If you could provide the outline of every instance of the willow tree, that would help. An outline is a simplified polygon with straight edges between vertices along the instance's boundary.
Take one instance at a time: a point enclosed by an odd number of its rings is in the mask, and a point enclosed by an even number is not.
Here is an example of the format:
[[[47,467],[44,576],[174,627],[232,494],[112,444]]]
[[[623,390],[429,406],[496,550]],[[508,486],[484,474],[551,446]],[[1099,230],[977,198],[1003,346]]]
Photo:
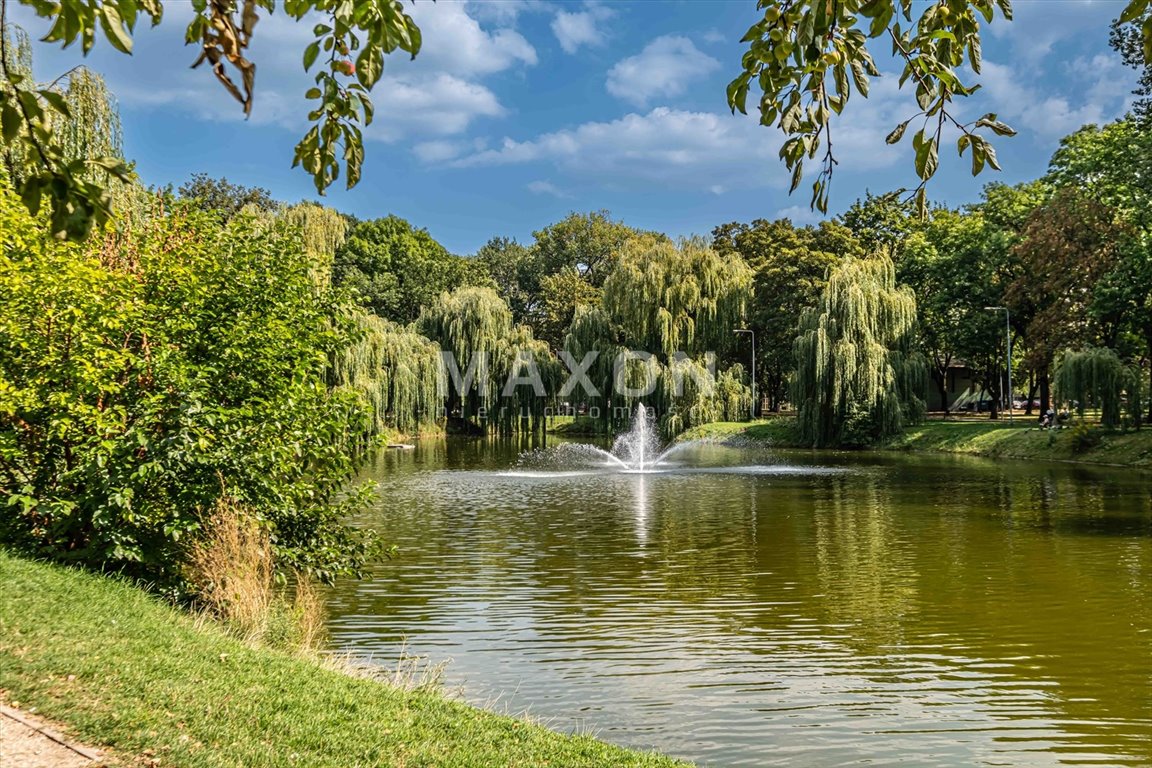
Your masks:
[[[138,190],[123,159],[121,120],[115,100],[101,77],[84,66],[75,67],[49,84],[36,84],[37,93],[51,105],[34,122],[37,132],[22,141],[16,136],[19,110],[32,108],[32,102],[22,103],[19,108],[9,98],[30,84],[34,84],[32,50],[28,36],[21,28],[9,25],[2,30],[5,78],[0,81],[0,95],[6,103],[3,110],[4,139],[0,144],[0,153],[13,185],[24,191],[25,201],[45,195],[55,200],[67,198],[63,177],[83,193],[81,199],[59,205],[53,202],[53,232],[86,235],[93,222],[94,211],[85,206],[90,202],[103,207],[99,220],[107,220],[111,212],[135,203]],[[42,162],[46,156],[58,167],[64,177],[45,176]]]
[[[628,342],[635,348],[668,355],[678,351],[693,352],[706,349],[714,349],[729,342],[732,328],[740,324],[753,280],[753,272],[741,258],[722,257],[701,238],[684,239],[677,243],[644,238],[627,241],[618,253],[616,266],[605,282],[603,302],[616,323],[626,330]]]
[[[336,252],[344,243],[347,235],[348,221],[344,215],[333,209],[313,203],[300,203],[286,209],[282,215],[288,222],[298,227],[301,233],[305,250],[314,263],[314,268],[318,284],[325,285],[330,283],[334,256]]]
[[[491,288],[463,288],[449,293],[443,293],[430,305],[423,309],[417,324],[422,333],[439,344],[442,352],[452,356],[445,362],[456,366],[463,388],[451,379],[441,382],[447,401],[448,414],[459,407],[463,418],[467,419],[478,415],[480,408],[490,411],[496,404],[498,389],[492,376],[491,363],[500,355],[513,328],[511,312],[505,302]],[[453,371],[444,371],[451,376]]]
[[[673,242],[656,238],[635,238],[622,243],[611,274],[606,278],[599,307],[583,307],[576,312],[565,343],[568,352],[579,362],[591,351],[599,354],[588,375],[601,394],[589,403],[601,408],[601,416],[607,423],[618,406],[629,410],[639,400],[660,410],[665,431],[672,434],[699,421],[700,417],[683,415],[691,410],[701,415],[714,392],[705,389],[716,384],[705,354],[730,346],[732,329],[742,323],[754,273],[738,255],[722,257],[699,238]]]
[[[542,428],[546,405],[559,388],[563,377],[560,365],[545,342],[534,338],[529,327],[513,324],[510,308],[490,287],[467,287],[443,294],[422,312],[417,326],[439,345],[443,358],[440,385],[447,412],[452,415],[457,409],[463,420],[478,419],[484,427],[507,433],[515,431],[534,431]]]
[[[1068,350],[1059,356],[1056,364],[1055,383],[1058,398],[1063,401],[1075,402],[1079,416],[1083,418],[1086,406],[1091,405],[1100,409],[1101,425],[1108,429],[1120,427],[1122,410],[1126,412],[1138,430],[1141,419],[1142,382],[1140,372],[1125,365],[1113,349],[1091,348],[1078,351]]]
[[[890,259],[885,256],[866,259],[847,259],[830,271],[818,306],[804,313],[795,347],[797,367],[792,396],[798,408],[798,424],[802,440],[818,447],[867,444],[879,438],[898,433],[905,423],[923,413],[927,370],[921,355],[910,350],[910,339],[916,325],[916,300],[910,288],[896,285],[894,265]]]
[[[371,417],[366,426],[365,438],[370,439],[394,429],[407,433],[418,433],[431,427],[437,421],[440,404],[438,385],[440,360],[439,347],[433,342],[414,331],[356,308],[351,319],[356,328],[355,342],[340,351],[332,361],[333,384],[348,388],[359,394],[370,407]]]

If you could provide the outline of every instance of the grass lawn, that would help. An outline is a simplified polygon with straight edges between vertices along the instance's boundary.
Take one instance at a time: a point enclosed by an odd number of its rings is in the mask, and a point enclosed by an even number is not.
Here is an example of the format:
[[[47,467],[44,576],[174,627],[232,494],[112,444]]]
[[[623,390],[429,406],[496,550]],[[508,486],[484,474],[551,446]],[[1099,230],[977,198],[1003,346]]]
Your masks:
[[[1099,444],[1078,450],[1072,429],[1048,431],[1036,429],[1033,419],[1014,423],[984,419],[932,420],[907,428],[903,434],[877,447],[884,450],[963,453],[997,458],[1043,460],[1127,466],[1152,470],[1152,427],[1139,432],[1113,433],[1093,430]],[[740,439],[762,441],[777,447],[799,447],[788,415],[750,422],[716,422],[691,429],[678,437],[680,441],[699,439],[722,441]]]
[[[669,758],[608,745],[589,736],[565,736],[531,723],[470,707],[430,690],[410,691],[347,675],[308,659],[247,646],[213,626],[199,627],[193,619],[125,583],[76,570],[26,561],[0,551],[0,698],[63,724],[72,736],[94,746],[111,749],[114,760],[133,765],[257,768],[265,766],[339,767],[414,766],[678,766]]]

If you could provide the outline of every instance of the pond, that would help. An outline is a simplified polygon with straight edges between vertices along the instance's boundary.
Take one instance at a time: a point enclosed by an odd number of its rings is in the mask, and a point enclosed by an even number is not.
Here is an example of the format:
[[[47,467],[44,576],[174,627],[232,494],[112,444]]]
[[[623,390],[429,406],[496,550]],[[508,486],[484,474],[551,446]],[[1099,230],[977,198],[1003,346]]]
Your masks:
[[[402,651],[445,663],[444,684],[470,702],[533,717],[560,731],[589,731],[610,742],[659,751],[708,765],[1152,765],[1152,476],[1141,473],[948,457],[792,452],[710,445],[690,446],[662,471],[645,474],[522,458],[523,442],[441,440],[379,455],[364,477],[381,484],[380,504],[360,519],[399,547],[396,559],[378,564],[370,581],[344,581],[329,597],[332,646],[386,664]]]

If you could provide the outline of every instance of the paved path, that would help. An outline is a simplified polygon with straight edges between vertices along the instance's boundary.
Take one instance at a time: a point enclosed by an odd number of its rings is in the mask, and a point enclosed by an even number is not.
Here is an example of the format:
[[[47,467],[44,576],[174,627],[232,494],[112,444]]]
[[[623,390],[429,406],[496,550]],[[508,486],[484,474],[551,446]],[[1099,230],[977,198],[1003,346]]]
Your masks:
[[[99,754],[94,750],[72,743],[39,718],[0,704],[0,766],[7,768],[93,768],[99,765]]]

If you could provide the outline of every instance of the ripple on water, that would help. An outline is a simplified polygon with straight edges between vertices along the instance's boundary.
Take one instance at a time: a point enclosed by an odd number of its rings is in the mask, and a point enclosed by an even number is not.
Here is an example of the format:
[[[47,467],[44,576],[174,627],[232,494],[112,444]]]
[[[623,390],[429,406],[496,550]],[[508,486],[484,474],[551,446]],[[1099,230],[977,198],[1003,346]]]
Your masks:
[[[562,729],[588,728],[621,744],[653,748],[712,765],[1135,765],[1152,763],[1152,499],[1148,484],[1127,475],[949,460],[927,461],[888,457],[825,457],[817,467],[805,453],[775,459],[706,445],[681,452],[670,472],[632,475],[586,467],[566,470],[517,465],[514,453],[482,457],[484,470],[469,469],[449,454],[402,456],[376,468],[385,490],[380,507],[361,518],[399,546],[399,558],[379,565],[371,581],[341,583],[330,598],[332,643],[355,654],[391,659],[406,640],[408,652],[449,660],[445,681],[475,702],[528,711]]]

